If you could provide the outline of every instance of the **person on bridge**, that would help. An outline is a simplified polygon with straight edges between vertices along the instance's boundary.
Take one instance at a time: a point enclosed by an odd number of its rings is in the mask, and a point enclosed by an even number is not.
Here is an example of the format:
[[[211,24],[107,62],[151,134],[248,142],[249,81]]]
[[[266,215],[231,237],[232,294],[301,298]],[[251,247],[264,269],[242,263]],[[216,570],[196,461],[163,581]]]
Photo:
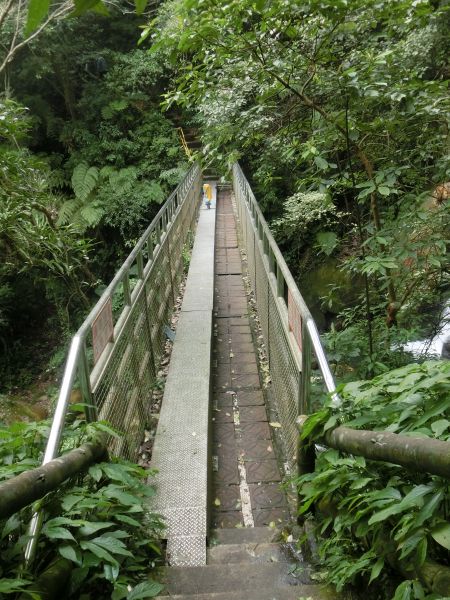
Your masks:
[[[203,190],[204,198],[207,208],[209,209],[211,208],[212,192],[212,188],[210,184],[206,183],[203,186]]]

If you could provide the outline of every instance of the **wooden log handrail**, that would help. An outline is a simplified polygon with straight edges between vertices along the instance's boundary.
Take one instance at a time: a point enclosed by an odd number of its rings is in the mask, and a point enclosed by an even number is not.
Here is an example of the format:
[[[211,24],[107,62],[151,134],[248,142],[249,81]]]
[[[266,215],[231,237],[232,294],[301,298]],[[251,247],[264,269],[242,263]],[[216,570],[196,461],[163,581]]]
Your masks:
[[[358,430],[343,426],[339,426],[323,434],[323,442],[328,446],[352,454],[362,456],[370,460],[389,462],[406,468],[439,476],[450,479],[450,442],[429,438],[409,436],[385,431]],[[306,445],[302,439],[299,450],[299,464],[310,463],[310,459],[305,461]],[[307,417],[301,416],[298,420],[300,432]],[[302,471],[306,472],[304,466]]]
[[[100,440],[89,442],[39,467],[27,471],[0,483],[0,519],[7,518],[32,503],[42,498],[48,493],[54,490],[67,479],[83,471],[90,465],[107,457],[107,449],[102,437]]]

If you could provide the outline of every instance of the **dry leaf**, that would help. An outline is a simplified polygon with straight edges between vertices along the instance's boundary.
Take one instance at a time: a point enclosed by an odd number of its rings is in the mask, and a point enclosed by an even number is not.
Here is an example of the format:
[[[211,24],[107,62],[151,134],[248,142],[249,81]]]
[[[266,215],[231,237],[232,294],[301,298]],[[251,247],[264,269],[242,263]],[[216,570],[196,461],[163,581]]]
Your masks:
[[[276,428],[280,428],[283,426],[278,422],[271,422],[268,424],[272,427]]]
[[[216,498],[214,502],[215,506],[220,506],[221,504],[221,502],[219,498]]]

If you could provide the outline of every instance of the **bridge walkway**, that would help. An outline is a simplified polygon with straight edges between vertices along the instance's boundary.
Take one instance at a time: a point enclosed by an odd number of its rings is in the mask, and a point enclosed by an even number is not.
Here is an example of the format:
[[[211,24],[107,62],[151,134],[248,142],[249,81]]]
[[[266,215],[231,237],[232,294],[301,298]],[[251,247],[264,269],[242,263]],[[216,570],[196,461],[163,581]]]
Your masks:
[[[273,442],[262,388],[254,337],[256,333],[251,324],[251,314],[243,278],[242,265],[230,190],[219,191],[216,220],[215,279],[213,323],[213,348],[212,365],[213,439],[212,452],[213,460],[212,525],[217,528],[266,526],[272,523],[279,523],[288,517],[286,497],[278,485],[282,479]]]
[[[280,486],[282,475],[269,421],[260,371],[256,339],[257,333],[245,283],[245,263],[241,259],[230,189],[220,189],[217,195],[215,238],[215,261],[211,373],[212,393],[211,429],[212,484],[209,494],[210,529],[207,536],[206,564],[190,562],[185,553],[168,557],[169,566],[160,575],[166,585],[164,595],[183,600],[297,600],[300,596],[314,600],[324,600],[329,597],[326,591],[311,581],[309,564],[294,559],[280,540],[280,531],[285,524],[293,524],[284,492]]]

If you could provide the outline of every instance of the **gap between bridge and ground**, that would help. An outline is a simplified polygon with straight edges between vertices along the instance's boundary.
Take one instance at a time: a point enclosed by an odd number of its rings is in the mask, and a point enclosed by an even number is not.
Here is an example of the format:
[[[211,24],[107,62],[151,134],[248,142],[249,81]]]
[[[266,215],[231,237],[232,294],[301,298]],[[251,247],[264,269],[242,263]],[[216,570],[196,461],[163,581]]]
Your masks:
[[[161,575],[167,585],[165,594],[176,598],[273,600],[296,599],[302,596],[319,599],[327,597],[327,593],[311,581],[309,565],[294,560],[277,540],[280,526],[290,520],[288,505],[280,484],[282,478],[269,424],[246,291],[230,187],[218,189],[216,210],[201,209],[184,299],[170,366],[151,465],[160,470],[157,479],[157,496],[152,506],[167,519],[167,566]],[[215,275],[211,275],[211,260],[215,260]],[[211,385],[212,395],[205,385],[207,378]]]

